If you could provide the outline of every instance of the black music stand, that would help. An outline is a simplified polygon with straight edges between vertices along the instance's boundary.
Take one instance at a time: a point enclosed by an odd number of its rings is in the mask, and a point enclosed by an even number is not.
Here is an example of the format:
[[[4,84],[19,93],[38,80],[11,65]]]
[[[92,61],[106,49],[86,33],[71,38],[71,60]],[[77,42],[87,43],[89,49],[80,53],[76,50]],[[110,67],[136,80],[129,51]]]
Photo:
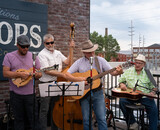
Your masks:
[[[84,86],[85,82],[84,81],[82,82],[58,82],[46,83],[41,86],[42,85],[39,85],[40,89],[40,95],[42,90],[44,94],[45,93],[47,95],[41,95],[44,96],[56,96],[60,95],[58,96],[63,96],[62,107],[63,105],[63,130],[64,130],[64,96],[79,96],[83,95],[84,90]],[[48,86],[47,90],[42,89],[45,88],[47,88],[42,86],[47,84]]]

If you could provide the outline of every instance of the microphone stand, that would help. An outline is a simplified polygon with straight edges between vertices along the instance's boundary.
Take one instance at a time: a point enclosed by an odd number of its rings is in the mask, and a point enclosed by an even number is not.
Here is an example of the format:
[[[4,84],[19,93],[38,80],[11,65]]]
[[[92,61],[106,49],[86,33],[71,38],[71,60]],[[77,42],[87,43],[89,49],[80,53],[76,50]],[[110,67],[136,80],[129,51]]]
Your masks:
[[[92,96],[91,98],[92,94],[91,96],[92,88],[92,82],[93,84],[92,80],[93,82],[92,75],[92,67],[93,61],[93,57],[90,57],[90,65],[91,63],[90,72],[90,107],[89,111],[90,109],[89,120],[89,130],[91,130],[92,126]]]
[[[137,91],[136,90],[136,88],[138,85],[139,78],[136,83],[134,89],[133,87],[133,92]]]
[[[154,90],[140,85],[138,85],[138,81],[139,81],[138,79],[133,90],[134,91],[135,91],[137,86],[142,87],[140,88],[144,88],[151,91],[154,91],[157,95],[158,101],[159,99],[159,92],[160,94],[159,90]],[[159,108],[159,100],[157,105],[158,105]],[[158,88],[158,87],[157,86],[157,88]],[[158,108],[158,110],[159,110],[159,109]]]
[[[135,91],[137,86],[141,87],[142,88],[149,89],[147,90],[154,91],[157,95],[158,100],[157,98],[157,104],[158,112],[159,114],[159,97],[160,99],[159,94],[160,93],[159,90],[153,90],[143,86],[139,85],[138,86],[138,81],[139,81],[138,79],[133,90],[134,91]],[[157,88],[158,88],[158,87],[157,86]]]
[[[35,130],[35,96],[36,98],[35,93],[35,87],[36,89],[35,80],[35,67],[37,66],[35,66],[36,52],[34,52],[32,53],[33,65],[33,130]]]

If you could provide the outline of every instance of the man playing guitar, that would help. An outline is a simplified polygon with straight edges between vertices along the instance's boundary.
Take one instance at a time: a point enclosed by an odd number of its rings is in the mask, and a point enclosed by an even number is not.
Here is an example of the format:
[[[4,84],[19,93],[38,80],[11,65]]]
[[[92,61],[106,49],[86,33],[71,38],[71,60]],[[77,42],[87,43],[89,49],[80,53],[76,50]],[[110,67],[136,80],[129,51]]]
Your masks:
[[[156,88],[155,87],[152,83],[148,77],[146,72],[144,68],[146,63],[145,56],[144,56],[141,54],[139,54],[135,60],[135,66],[125,71],[119,79],[119,87],[120,87],[122,91],[126,91],[128,87],[129,88],[133,89],[135,92],[135,90],[139,90],[144,93],[152,95],[156,94],[155,93],[155,91],[152,91]],[[154,99],[149,98],[145,96],[137,100],[132,100],[125,98],[120,98],[119,105],[120,103],[120,108],[122,111],[126,120],[127,124],[130,124],[130,129],[135,129],[139,126],[138,125],[135,120],[133,113],[130,113],[127,111],[126,106],[127,105],[136,103],[140,103],[145,106],[149,119],[149,130],[157,130],[158,117],[158,113],[157,107],[155,103]],[[130,122],[128,122],[128,121],[129,113],[130,115]]]
[[[73,64],[69,69],[66,74],[66,78],[70,81],[82,81],[86,80],[87,76],[85,79],[85,77],[83,78],[84,75],[81,75],[81,77],[75,77],[71,74],[78,72],[79,73],[83,73],[88,71],[89,70],[90,70],[91,65],[89,60],[91,56],[93,59],[93,69],[95,69],[98,71],[95,61],[95,51],[98,47],[98,44],[94,44],[89,40],[88,40],[82,43],[82,49],[81,51],[83,52],[84,56],[73,63]],[[91,91],[92,97],[92,99],[93,109],[96,116],[96,119],[98,123],[98,129],[101,130],[107,130],[107,125],[105,117],[106,113],[105,104],[102,87],[101,84],[98,88]],[[83,129],[85,130],[89,130],[89,117],[90,109],[89,111],[90,105],[90,96],[86,95],[83,99],[80,100],[82,110],[83,120]],[[97,57],[98,59],[99,65],[102,73],[105,71],[112,69],[108,62],[103,58],[101,57]],[[115,76],[122,73],[122,68],[119,66],[112,72],[110,74]],[[93,80],[93,84],[94,86],[94,82]]]

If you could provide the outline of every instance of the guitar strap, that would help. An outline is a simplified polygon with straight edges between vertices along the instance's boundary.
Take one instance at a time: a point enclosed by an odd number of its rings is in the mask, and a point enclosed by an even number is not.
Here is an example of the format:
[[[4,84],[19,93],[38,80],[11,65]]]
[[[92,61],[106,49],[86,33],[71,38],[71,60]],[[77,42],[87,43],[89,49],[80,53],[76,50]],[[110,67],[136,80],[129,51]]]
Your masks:
[[[95,56],[95,64],[98,70],[97,69],[98,73],[101,73],[101,71],[99,63],[97,56]]]
[[[154,86],[157,87],[156,81],[154,79],[150,71],[151,70],[149,70],[146,68],[144,69],[148,77]]]
[[[100,68],[99,61],[98,62],[98,58],[99,57],[95,56],[95,64],[98,70],[97,70],[99,74],[102,72]],[[105,86],[104,85],[105,82],[103,82],[104,80],[104,78],[105,77],[101,78],[101,85]]]

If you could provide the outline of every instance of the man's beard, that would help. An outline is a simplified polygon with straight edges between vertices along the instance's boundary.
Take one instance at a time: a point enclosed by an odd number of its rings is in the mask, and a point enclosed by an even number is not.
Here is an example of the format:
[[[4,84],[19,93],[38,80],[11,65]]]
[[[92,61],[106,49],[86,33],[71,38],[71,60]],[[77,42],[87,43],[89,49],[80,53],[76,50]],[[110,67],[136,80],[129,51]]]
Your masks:
[[[52,51],[54,50],[54,47],[50,48],[52,47],[47,48],[49,47],[46,47],[47,50]]]

